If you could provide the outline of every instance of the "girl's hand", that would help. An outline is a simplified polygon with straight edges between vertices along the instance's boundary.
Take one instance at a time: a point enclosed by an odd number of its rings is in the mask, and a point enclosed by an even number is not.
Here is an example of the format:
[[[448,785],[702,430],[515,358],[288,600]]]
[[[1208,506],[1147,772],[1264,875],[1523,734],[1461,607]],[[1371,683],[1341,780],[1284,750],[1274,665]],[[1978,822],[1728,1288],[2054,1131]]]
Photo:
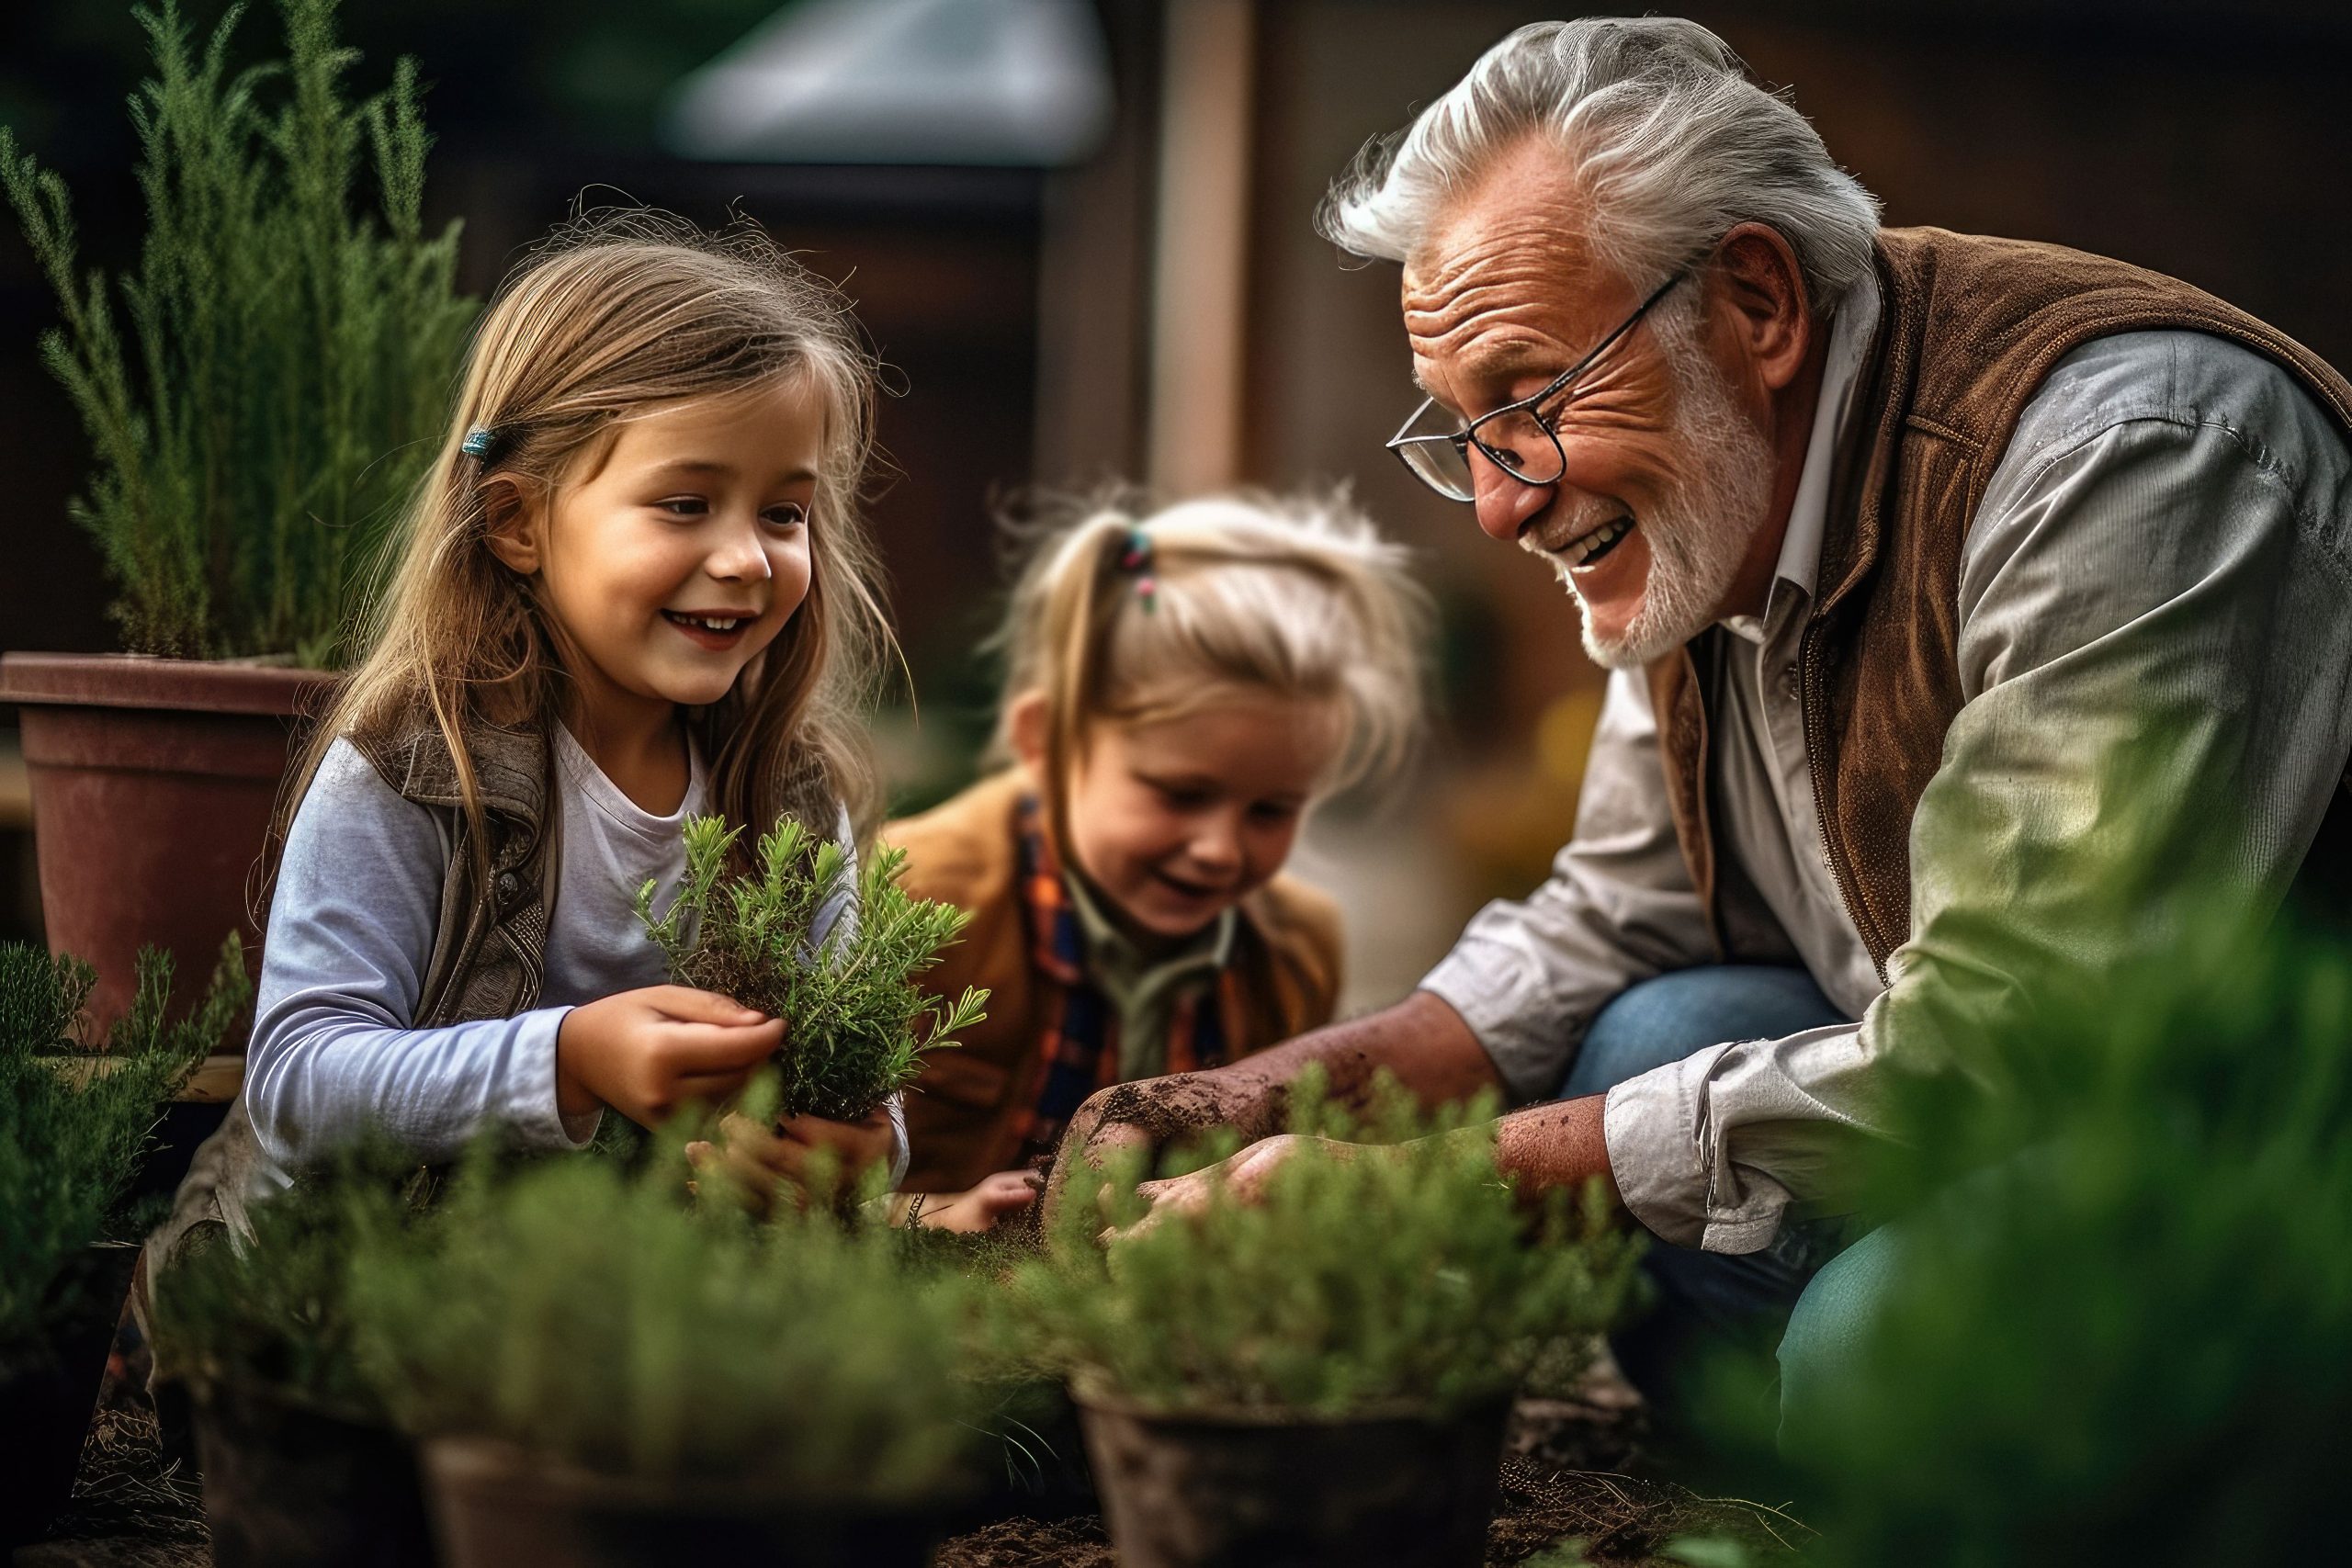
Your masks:
[[[967,1191],[940,1195],[924,1202],[916,1218],[917,1226],[966,1234],[989,1232],[1003,1216],[1029,1209],[1037,1201],[1042,1178],[1035,1169],[994,1173]]]
[[[1353,1158],[1352,1146],[1302,1134],[1280,1134],[1253,1143],[1222,1162],[1183,1176],[1139,1183],[1135,1191],[1152,1204],[1148,1213],[1123,1230],[1104,1232],[1104,1241],[1132,1239],[1175,1217],[1199,1214],[1221,1197],[1248,1206],[1261,1200],[1270,1178],[1286,1161],[1312,1142],[1340,1158]]]
[[[686,1156],[698,1171],[723,1175],[757,1208],[781,1185],[803,1186],[809,1160],[820,1149],[832,1155],[842,1191],[854,1191],[862,1172],[874,1164],[888,1160],[894,1153],[892,1127],[886,1109],[878,1109],[859,1123],[842,1123],[807,1115],[793,1118],[770,1130],[740,1114],[731,1113],[720,1120],[718,1143],[699,1141],[686,1145]]]
[[[717,994],[674,986],[660,986],[620,993],[572,1009],[560,1024],[556,1051],[558,1106],[566,1117],[582,1117],[603,1103],[646,1126],[657,1125],[690,1101],[717,1102],[740,1090],[756,1068],[784,1043],[785,1024]]]

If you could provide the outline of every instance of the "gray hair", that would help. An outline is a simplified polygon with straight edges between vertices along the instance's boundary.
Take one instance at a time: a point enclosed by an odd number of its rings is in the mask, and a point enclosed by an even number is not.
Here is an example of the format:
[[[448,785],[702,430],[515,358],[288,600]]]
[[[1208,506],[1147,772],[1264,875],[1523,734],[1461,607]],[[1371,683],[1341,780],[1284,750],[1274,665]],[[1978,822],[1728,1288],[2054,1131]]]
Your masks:
[[[1818,134],[1787,100],[1750,82],[1737,55],[1708,28],[1680,18],[1593,18],[1524,26],[1503,39],[1405,130],[1370,142],[1327,196],[1316,220],[1320,233],[1357,255],[1405,262],[1416,256],[1448,201],[1463,194],[1498,154],[1539,133],[1563,152],[1593,215],[1588,238],[1604,263],[1645,288],[1744,221],[1762,222],[1781,233],[1795,250],[1814,310],[1826,314],[1871,269],[1878,201],[1831,159]]]

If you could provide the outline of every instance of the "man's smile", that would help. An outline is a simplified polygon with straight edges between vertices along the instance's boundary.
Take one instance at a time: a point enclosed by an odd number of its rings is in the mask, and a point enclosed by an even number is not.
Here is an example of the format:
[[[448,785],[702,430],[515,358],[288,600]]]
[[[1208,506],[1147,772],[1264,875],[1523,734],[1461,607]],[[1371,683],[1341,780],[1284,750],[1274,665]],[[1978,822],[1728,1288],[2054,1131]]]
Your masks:
[[[1594,566],[1614,550],[1633,531],[1635,525],[1631,517],[1621,515],[1583,535],[1557,553],[1572,570],[1582,570]]]
[[[1582,570],[1595,566],[1616,549],[1638,526],[1629,513],[1615,510],[1599,517],[1549,518],[1522,536],[1521,542],[1524,548],[1552,558],[1560,570]]]

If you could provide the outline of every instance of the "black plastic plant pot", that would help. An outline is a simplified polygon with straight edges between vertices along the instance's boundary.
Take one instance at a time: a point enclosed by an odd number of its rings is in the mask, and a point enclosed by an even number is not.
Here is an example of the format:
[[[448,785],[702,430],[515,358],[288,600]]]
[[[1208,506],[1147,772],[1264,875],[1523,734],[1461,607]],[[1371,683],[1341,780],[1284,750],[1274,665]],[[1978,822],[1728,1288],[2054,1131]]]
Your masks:
[[[1496,1506],[1508,1398],[1493,1400],[1449,1416],[1394,1406],[1339,1420],[1254,1412],[1161,1414],[1082,1389],[1075,1393],[1109,1532],[1123,1568],[1480,1568]]]
[[[0,1551],[40,1540],[67,1504],[105,1376],[107,1361],[139,1251],[134,1246],[109,1244],[83,1248],[53,1288],[70,1305],[43,1343],[0,1348]]]
[[[212,1560],[217,1568],[303,1568],[330,1563],[356,1568],[432,1568],[435,1560],[413,1443],[390,1428],[327,1412],[272,1388],[254,1384],[206,1383],[195,1392],[194,1415]]]
[[[424,1445],[428,1491],[446,1568],[667,1568],[681,1562],[758,1562],[786,1568],[921,1568],[929,1562],[962,1493],[890,1506],[864,1505],[786,1492],[760,1484],[703,1480],[668,1483],[589,1472],[490,1439],[438,1438]]]

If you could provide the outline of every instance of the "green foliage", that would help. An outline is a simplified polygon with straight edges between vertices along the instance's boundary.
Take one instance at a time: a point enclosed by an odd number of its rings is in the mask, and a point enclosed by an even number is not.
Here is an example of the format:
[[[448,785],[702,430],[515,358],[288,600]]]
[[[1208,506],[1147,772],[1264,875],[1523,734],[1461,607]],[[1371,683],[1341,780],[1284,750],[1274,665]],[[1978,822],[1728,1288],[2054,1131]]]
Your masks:
[[[1015,1310],[1034,1355],[1061,1373],[1159,1410],[1261,1409],[1340,1416],[1396,1401],[1450,1409],[1508,1392],[1547,1345],[1596,1334],[1617,1317],[1631,1287],[1638,1244],[1610,1227],[1597,1191],[1578,1209],[1561,1194],[1534,1219],[1496,1168],[1489,1099],[1425,1118],[1392,1082],[1362,1123],[1323,1101],[1320,1082],[1311,1073],[1294,1088],[1291,1126],[1299,1136],[1255,1203],[1237,1202],[1222,1191],[1198,1214],[1168,1217],[1102,1248],[1098,1230],[1135,1224],[1148,1205],[1133,1192],[1140,1164],[1107,1170],[1103,1208],[1066,1201],[1053,1220],[1047,1256],[1014,1274]]]
[[[261,1384],[327,1409],[362,1419],[382,1414],[372,1387],[357,1373],[348,1299],[351,1259],[362,1238],[391,1235],[422,1214],[413,1163],[390,1150],[368,1149],[339,1161],[331,1175],[309,1177],[250,1211],[253,1235],[241,1244],[221,1237],[187,1248],[154,1279],[152,1325],[159,1351],[180,1375],[198,1382]]]
[[[162,1107],[239,1018],[251,997],[240,944],[232,933],[205,997],[188,1016],[174,1023],[165,1018],[173,965],[168,955],[150,950],[139,954],[135,1004],[111,1031],[103,1055],[76,1051],[72,1039],[95,978],[87,964],[18,943],[0,946],[0,1361],[28,1353],[51,1325],[78,1307],[66,1286],[76,1254],[95,1242],[131,1240],[142,1226],[124,1200]]]
[[[899,884],[905,852],[883,846],[865,863],[854,886],[854,919],[837,919],[820,942],[812,935],[828,906],[851,897],[847,852],[787,816],[758,841],[757,864],[745,875],[728,874],[729,855],[740,834],[715,816],[686,823],[687,872],[679,895],[661,919],[651,916],[652,881],[639,890],[635,908],[650,936],[664,952],[674,983],[713,991],[786,1021],[780,1113],[857,1122],[919,1075],[924,1052],[954,1045],[954,1036],[983,1020],[986,991],[969,988],[950,1007],[916,985],[969,918],[951,905],[911,897]]]
[[[232,7],[198,51],[175,0],[136,13],[151,39],[155,73],[130,103],[144,152],[138,175],[150,222],[137,272],[115,280],[82,268],[67,192],[0,128],[0,181],[63,309],[64,326],[43,338],[43,358],[70,393],[94,445],[96,466],[74,514],[96,537],[122,595],[115,611],[133,650],[198,657],[275,654],[313,666],[340,662],[344,637],[371,582],[391,523],[430,459],[477,304],[455,292],[458,226],[428,236],[420,220],[426,136],[413,62],[398,62],[389,90],[354,105],[342,83],[356,55],[334,41],[334,0],[282,0],[288,59],[232,73],[226,57],[242,6]],[[371,166],[379,216],[356,216],[354,183],[363,163]],[[117,327],[116,296],[129,312],[129,337]]]
[[[686,1207],[674,1172],[684,1169],[673,1141],[639,1179],[598,1159],[552,1160],[502,1180],[461,1180],[428,1224],[364,1236],[352,1259],[351,1297],[362,1365],[397,1418],[413,1432],[488,1434],[599,1472],[653,1479],[739,1478],[833,1497],[885,1501],[923,1495],[956,1479],[969,1456],[979,1394],[955,1376],[975,1287],[946,1272],[916,1280],[899,1268],[890,1236],[846,1228],[820,1207],[760,1224],[729,1201]]]
[[[2190,922],[2180,950],[2045,1003],[2041,1028],[1984,1032],[1980,1070],[1898,1081],[1894,1144],[1873,1177],[1873,1195],[1906,1211],[1883,1240],[1900,1244],[1883,1294],[1836,1376],[1781,1436],[1826,1565],[2263,1564],[2334,1560],[2342,1554],[2340,1452],[2352,1409],[2352,958],[2342,942],[2257,941],[2214,921]],[[1730,1388],[1721,1418],[1735,1430],[1753,1404],[1752,1391]],[[2240,911],[2245,903],[2218,886],[2202,892],[2205,907]]]

